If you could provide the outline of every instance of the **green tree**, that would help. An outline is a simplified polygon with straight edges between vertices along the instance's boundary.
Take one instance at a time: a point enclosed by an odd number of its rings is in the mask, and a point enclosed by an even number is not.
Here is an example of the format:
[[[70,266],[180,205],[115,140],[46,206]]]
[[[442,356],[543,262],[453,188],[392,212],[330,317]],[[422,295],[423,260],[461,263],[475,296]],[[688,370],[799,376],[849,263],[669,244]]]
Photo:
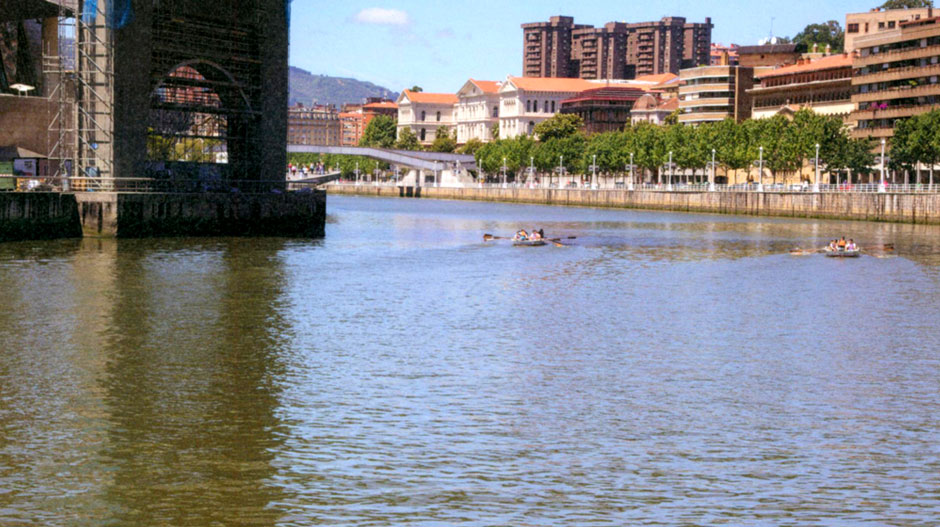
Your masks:
[[[604,172],[622,171],[630,156],[627,152],[627,161],[622,160],[627,147],[627,135],[622,132],[608,132],[606,133],[596,134],[590,137],[586,146],[583,162],[585,172],[590,171],[589,167],[596,155],[598,170]]]
[[[448,127],[444,126],[440,126],[435,133],[435,138],[429,148],[429,151],[444,153],[451,153],[455,151],[457,146],[456,140]]]
[[[367,126],[359,143],[359,146],[368,147],[387,148],[391,148],[395,142],[396,132],[396,122],[392,117],[384,115],[378,115],[371,120]]]
[[[470,138],[465,144],[461,146],[457,149],[457,153],[462,154],[474,155],[483,147],[484,143],[477,138]]]
[[[538,124],[534,128],[534,133],[542,143],[552,139],[565,138],[578,134],[583,125],[583,120],[580,116],[572,114],[563,114],[559,113],[544,121]]]
[[[534,156],[535,141],[530,136],[522,135],[512,139],[501,141],[501,153],[506,160],[506,165],[511,173],[517,174],[529,166],[530,161],[530,157]]]
[[[500,138],[500,134],[499,123],[494,123],[491,128],[491,133],[492,137],[494,140],[498,140]]]
[[[840,171],[847,169],[855,173],[868,173],[875,162],[874,143],[867,139],[850,139],[846,132],[833,142],[828,156],[821,158],[821,163],[825,163],[828,170]]]
[[[403,127],[400,131],[397,139],[394,144],[394,148],[400,150],[416,151],[421,150],[421,145],[416,134],[414,132],[410,127]]]
[[[844,32],[842,27],[838,21],[832,20],[823,23],[814,23],[808,25],[793,38],[793,43],[804,46],[811,51],[814,44],[818,44],[818,51],[823,52],[828,44],[832,52],[841,51],[844,46]]]
[[[409,91],[414,92],[419,92],[417,93],[423,92],[423,88],[417,85],[412,86]]]
[[[888,0],[880,6],[880,9],[890,10],[893,9],[905,9],[924,8],[933,7],[933,2],[930,0]]]
[[[643,122],[634,128],[632,136],[633,140],[631,151],[635,152],[635,165],[658,175],[658,169],[667,162],[667,149],[665,139],[665,132],[663,127]]]
[[[748,129],[752,136],[750,143],[752,148],[756,147],[757,152],[751,151],[755,154],[752,159],[760,159],[762,146],[764,168],[770,171],[772,179],[775,183],[778,172],[788,172],[799,168],[803,158],[799,153],[799,147],[788,141],[792,134],[789,130],[791,123],[787,118],[779,114],[769,118],[752,121]],[[760,181],[760,174],[755,177],[755,181]]]
[[[898,122],[895,127],[895,133],[891,143],[891,164],[894,169],[911,170],[917,169],[918,173],[917,181],[921,181],[919,170],[921,164],[932,166],[940,162],[940,141],[937,137],[940,129],[940,111],[936,110],[908,118]]]
[[[546,172],[554,171],[561,162],[567,171],[577,173],[583,169],[583,159],[588,140],[581,132],[565,137],[553,137],[545,141],[540,141],[532,148],[532,154],[535,158],[536,167],[540,170]]]
[[[677,109],[664,118],[663,124],[667,125],[675,125],[679,124],[679,117],[681,113],[681,109]]]

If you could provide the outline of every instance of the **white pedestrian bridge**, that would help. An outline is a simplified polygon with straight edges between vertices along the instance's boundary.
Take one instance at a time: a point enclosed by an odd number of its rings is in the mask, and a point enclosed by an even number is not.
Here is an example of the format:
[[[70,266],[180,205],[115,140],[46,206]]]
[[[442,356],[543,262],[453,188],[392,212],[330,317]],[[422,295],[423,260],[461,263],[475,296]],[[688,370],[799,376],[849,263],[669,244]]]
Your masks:
[[[310,153],[358,156],[368,157],[401,167],[418,170],[439,173],[446,171],[454,172],[476,170],[476,161],[473,155],[387,149],[367,147],[331,146],[299,145],[292,144],[287,147],[288,153]]]

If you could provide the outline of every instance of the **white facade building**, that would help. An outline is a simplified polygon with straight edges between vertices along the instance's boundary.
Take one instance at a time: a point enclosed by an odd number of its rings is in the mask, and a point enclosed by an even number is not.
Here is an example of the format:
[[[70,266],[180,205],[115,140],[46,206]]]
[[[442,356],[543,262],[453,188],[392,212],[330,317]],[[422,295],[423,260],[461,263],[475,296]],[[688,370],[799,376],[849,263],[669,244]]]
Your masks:
[[[410,90],[404,90],[397,100],[398,108],[398,133],[399,137],[403,128],[408,127],[416,134],[420,143],[424,145],[429,145],[434,141],[438,129],[442,126],[447,126],[452,132],[456,124],[454,119],[455,107],[458,101],[457,96],[453,94],[414,92]]]
[[[495,81],[482,81],[469,79],[457,93],[458,100],[455,111],[455,118],[457,129],[457,140],[458,144],[464,144],[471,139],[477,139],[486,143],[493,139],[492,132],[493,126],[499,122],[500,100],[499,90],[502,83]]]
[[[511,138],[523,135],[531,135],[536,125],[560,112],[561,102],[585,90],[598,87],[598,83],[581,79],[563,78],[513,77],[511,75],[499,90],[499,138]]]

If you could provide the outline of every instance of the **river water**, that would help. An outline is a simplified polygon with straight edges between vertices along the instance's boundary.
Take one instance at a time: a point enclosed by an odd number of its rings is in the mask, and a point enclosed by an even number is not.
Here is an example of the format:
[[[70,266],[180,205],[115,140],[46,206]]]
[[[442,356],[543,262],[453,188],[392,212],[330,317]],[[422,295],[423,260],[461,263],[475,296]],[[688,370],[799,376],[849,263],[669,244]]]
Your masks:
[[[331,197],[327,237],[319,241],[261,239],[82,240],[1,244],[0,258],[0,526],[44,525],[277,526],[312,525],[936,525],[940,516],[940,229],[928,227],[418,200]],[[868,246],[895,244],[894,257],[844,260],[788,255],[790,247],[814,247],[842,234]],[[567,247],[513,248],[505,242],[482,243],[482,233],[505,235],[533,225],[566,239]]]

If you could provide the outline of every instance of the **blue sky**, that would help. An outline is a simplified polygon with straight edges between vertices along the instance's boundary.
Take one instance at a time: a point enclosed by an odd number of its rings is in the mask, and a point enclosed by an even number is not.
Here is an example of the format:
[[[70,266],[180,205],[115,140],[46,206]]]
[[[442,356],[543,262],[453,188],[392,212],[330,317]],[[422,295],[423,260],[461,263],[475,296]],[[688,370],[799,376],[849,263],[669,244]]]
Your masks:
[[[659,19],[664,16],[685,16],[689,21],[700,22],[710,15],[714,25],[713,42],[752,44],[769,35],[773,16],[773,33],[777,36],[792,36],[811,23],[835,19],[844,25],[845,13],[866,11],[882,1],[834,0],[821,1],[799,0],[718,1],[666,0],[659,2],[627,2],[584,0],[573,2],[534,0],[419,1],[293,0],[290,63],[314,73],[350,77],[373,82],[396,91],[417,84],[427,91],[456,92],[467,78],[502,80],[508,74],[521,74],[522,23],[547,20],[551,16],[561,14],[575,17],[576,23],[601,25],[609,21],[635,22]]]

